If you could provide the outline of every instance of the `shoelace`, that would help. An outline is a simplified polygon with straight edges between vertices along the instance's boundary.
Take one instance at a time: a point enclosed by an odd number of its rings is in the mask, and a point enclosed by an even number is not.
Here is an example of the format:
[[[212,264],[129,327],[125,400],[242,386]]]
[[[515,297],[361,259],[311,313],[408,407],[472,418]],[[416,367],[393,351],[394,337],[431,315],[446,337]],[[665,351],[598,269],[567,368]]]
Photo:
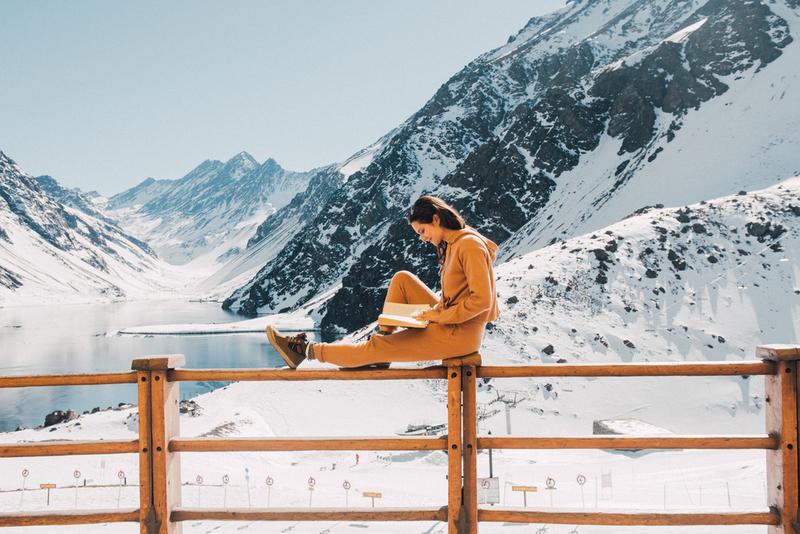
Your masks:
[[[291,350],[299,352],[304,352],[303,344],[307,344],[307,337],[306,333],[302,332],[294,336],[287,337],[287,342]]]

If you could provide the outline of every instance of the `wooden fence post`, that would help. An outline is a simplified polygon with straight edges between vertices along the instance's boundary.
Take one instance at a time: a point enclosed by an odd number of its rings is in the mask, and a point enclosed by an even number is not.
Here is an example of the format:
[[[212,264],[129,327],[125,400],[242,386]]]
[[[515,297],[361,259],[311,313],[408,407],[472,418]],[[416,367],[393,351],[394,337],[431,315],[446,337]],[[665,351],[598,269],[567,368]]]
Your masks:
[[[798,393],[797,362],[800,358],[800,346],[780,345],[767,345],[757,347],[756,356],[776,362],[777,368],[776,375],[766,375],[766,431],[778,438],[778,449],[767,451],[767,467],[768,501],[769,506],[777,509],[780,515],[780,525],[769,527],[768,534],[800,534],[798,526]]]
[[[179,382],[170,383],[167,379],[167,371],[185,365],[184,355],[160,355],[133,359],[132,369],[136,370],[139,381],[140,480],[140,533],[145,534],[182,534],[182,522],[170,523],[170,511],[181,504],[181,477],[179,453],[169,453],[168,445],[171,439],[179,436]],[[145,384],[149,384],[149,391],[145,391]]]
[[[150,389],[151,373],[147,370],[138,370],[137,376],[138,416],[139,450],[140,518],[140,534],[155,534],[157,530],[155,516],[153,508],[152,477],[152,458],[151,453],[152,449],[151,426],[151,393]]]
[[[461,416],[462,370],[461,365],[447,366],[448,386],[447,404],[448,414],[448,432],[447,436],[448,454],[448,534],[459,534],[459,520],[462,503],[462,422]]]
[[[478,528],[477,479],[477,430],[476,367],[472,365],[462,366],[463,410],[463,442],[462,447],[464,480],[463,487],[462,534],[477,534]]]

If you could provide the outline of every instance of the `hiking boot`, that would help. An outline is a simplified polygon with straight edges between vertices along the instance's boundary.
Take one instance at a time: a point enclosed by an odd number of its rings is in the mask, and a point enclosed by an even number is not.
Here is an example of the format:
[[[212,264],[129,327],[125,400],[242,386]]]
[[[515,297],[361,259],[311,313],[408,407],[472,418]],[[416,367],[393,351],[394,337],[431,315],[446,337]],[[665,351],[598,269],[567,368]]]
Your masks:
[[[293,336],[285,336],[271,325],[266,327],[266,334],[271,344],[289,367],[293,369],[298,367],[306,358],[313,359],[313,345],[307,340],[307,335],[303,332]]]

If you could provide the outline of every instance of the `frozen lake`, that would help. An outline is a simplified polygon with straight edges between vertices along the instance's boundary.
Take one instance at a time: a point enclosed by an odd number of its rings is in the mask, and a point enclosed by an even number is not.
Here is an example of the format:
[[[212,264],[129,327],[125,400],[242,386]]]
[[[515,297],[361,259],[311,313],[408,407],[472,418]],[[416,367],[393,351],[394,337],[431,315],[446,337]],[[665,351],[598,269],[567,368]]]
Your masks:
[[[111,371],[129,371],[132,358],[153,354],[180,353],[186,355],[187,367],[197,368],[220,367],[275,367],[283,364],[262,334],[244,334],[201,336],[122,336],[113,334],[118,330],[130,326],[178,323],[217,323],[237,321],[243,317],[223,311],[219,304],[181,301],[147,301],[101,304],[64,305],[0,308],[0,375],[43,374]],[[13,430],[19,426],[33,426],[43,423],[45,415],[54,410],[74,409],[79,413],[97,407],[117,406],[121,402],[136,402],[136,390],[134,385],[112,385],[108,386],[23,388],[0,389],[0,432]],[[219,387],[224,383],[187,383],[181,384],[181,397],[189,397]]]

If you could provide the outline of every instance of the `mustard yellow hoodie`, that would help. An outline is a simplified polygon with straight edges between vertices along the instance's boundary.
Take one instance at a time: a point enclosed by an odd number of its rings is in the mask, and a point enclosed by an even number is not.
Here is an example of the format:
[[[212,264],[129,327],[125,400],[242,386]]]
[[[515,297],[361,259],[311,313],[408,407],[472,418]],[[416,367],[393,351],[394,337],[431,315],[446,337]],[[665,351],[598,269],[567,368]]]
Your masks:
[[[485,322],[493,321],[499,316],[493,267],[498,246],[469,226],[455,232],[447,241],[447,247],[445,259],[441,272],[442,297],[436,308],[440,310],[439,324],[460,324],[473,319]]]

